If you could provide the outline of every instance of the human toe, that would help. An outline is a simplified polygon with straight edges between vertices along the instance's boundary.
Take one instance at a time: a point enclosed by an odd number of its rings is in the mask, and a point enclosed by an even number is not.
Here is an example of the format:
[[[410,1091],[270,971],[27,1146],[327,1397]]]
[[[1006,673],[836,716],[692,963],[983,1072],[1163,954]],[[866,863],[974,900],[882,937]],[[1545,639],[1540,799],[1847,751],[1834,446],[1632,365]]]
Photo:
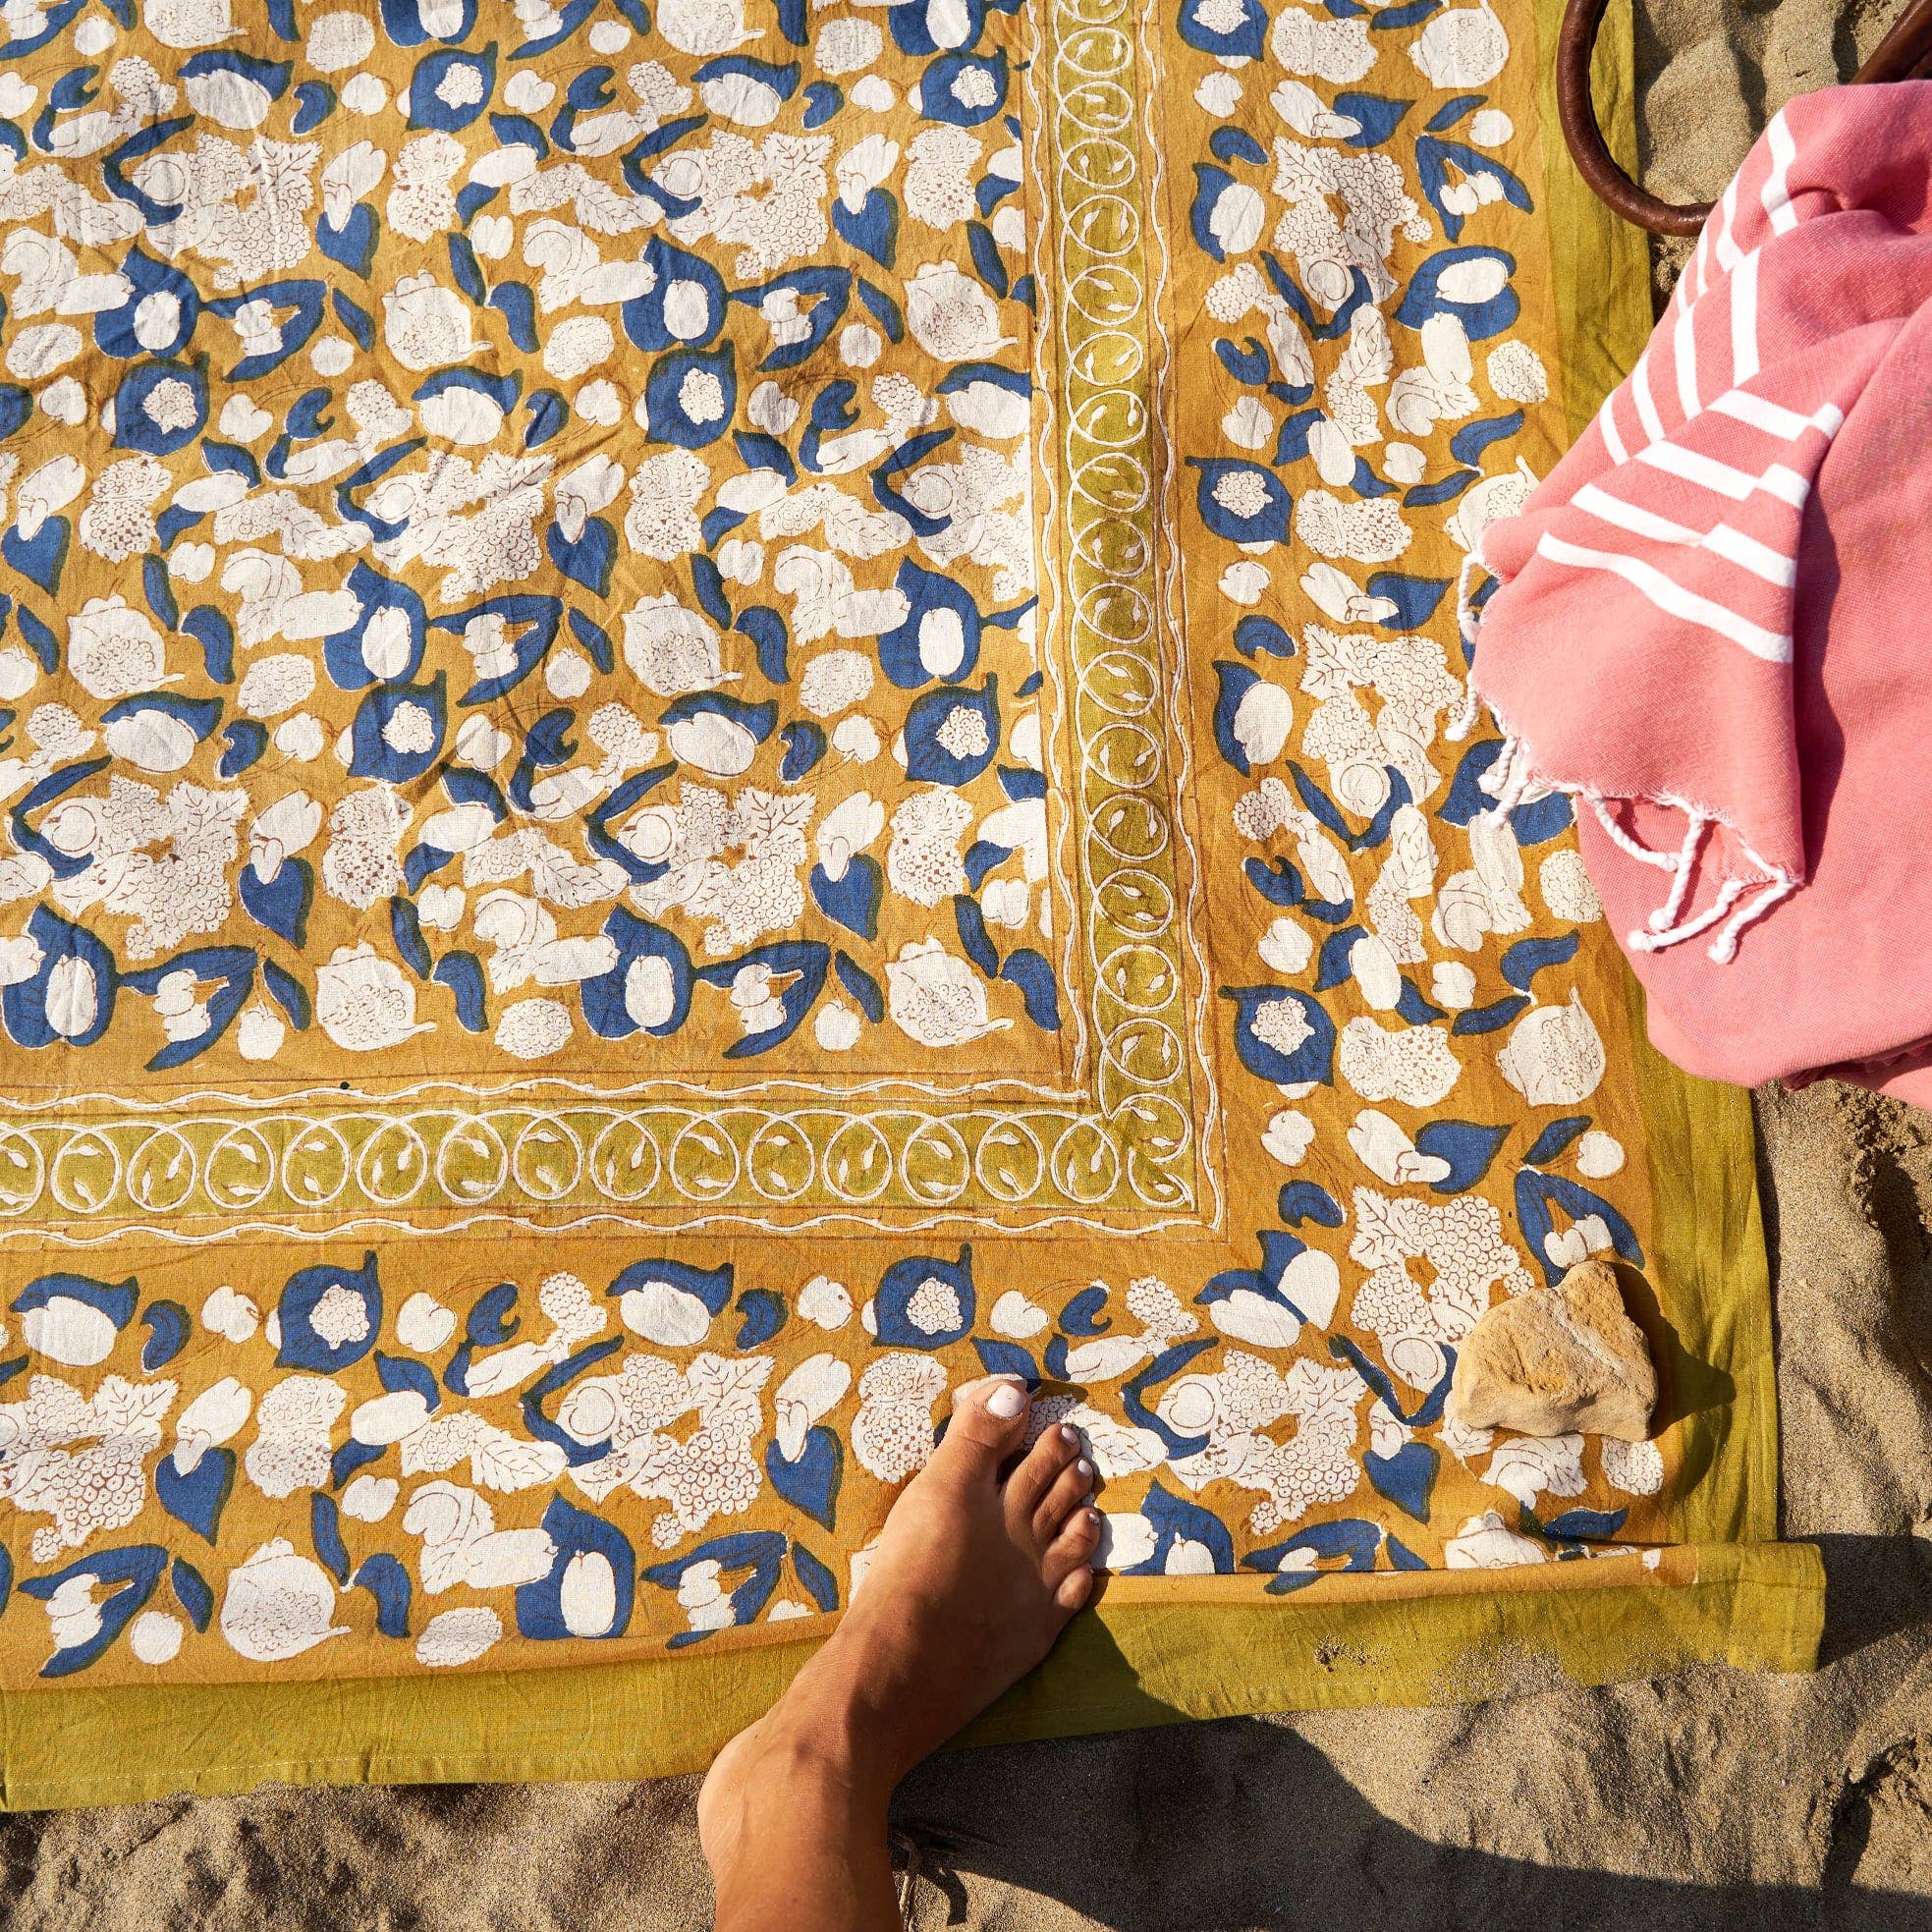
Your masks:
[[[1007,1487],[1010,1504],[1016,1522],[1031,1519],[1064,1471],[1082,1454],[1082,1440],[1076,1429],[1065,1423],[1046,1428],[1010,1474]]]
[[[1091,1496],[1095,1471],[1091,1462],[1082,1455],[1063,1467],[1035,1509],[1033,1519],[1034,1534],[1043,1545],[1049,1545],[1074,1514]]]
[[[927,1467],[944,1472],[990,1477],[1022,1441],[1031,1401],[1025,1385],[1014,1377],[993,1377],[964,1386],[955,1392],[951,1420]]]
[[[1054,1587],[1053,1600],[1059,1609],[1070,1614],[1078,1611],[1086,1603],[1094,1588],[1095,1574],[1090,1566],[1083,1564],[1075,1568]]]
[[[1057,1593],[1068,1577],[1088,1567],[1099,1545],[1102,1526],[1101,1512],[1090,1506],[1077,1509],[1069,1517],[1047,1549],[1044,1561],[1044,1573],[1047,1583]]]

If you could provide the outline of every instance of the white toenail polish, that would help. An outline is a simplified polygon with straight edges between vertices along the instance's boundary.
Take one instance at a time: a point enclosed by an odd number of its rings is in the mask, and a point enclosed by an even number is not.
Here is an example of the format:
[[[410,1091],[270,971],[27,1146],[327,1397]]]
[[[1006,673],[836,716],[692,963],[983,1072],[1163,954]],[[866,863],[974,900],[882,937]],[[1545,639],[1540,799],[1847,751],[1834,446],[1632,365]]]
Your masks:
[[[1080,1439],[1078,1431],[1072,1426],[1063,1424],[1060,1431],[1063,1442],[1072,1447],[1079,1447]]]
[[[1010,1382],[1003,1382],[988,1395],[985,1406],[989,1413],[1002,1420],[1011,1420],[1021,1414],[1026,1404],[1025,1392],[1018,1385]]]
[[[1082,1480],[1090,1480],[1094,1472],[1092,1463],[1086,1458],[1080,1458],[1076,1464],[1076,1472]]]

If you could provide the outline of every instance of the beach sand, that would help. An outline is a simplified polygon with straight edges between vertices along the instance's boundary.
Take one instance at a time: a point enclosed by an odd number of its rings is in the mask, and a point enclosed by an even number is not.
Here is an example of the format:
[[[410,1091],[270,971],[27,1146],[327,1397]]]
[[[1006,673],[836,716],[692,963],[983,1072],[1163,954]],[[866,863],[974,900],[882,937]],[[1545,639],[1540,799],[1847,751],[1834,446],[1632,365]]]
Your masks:
[[[1820,1540],[1830,1584],[1824,1669],[1813,1679],[1750,1678],[1717,1668],[1596,1690],[1542,1688],[1461,1708],[1244,1720],[941,1757],[908,1783],[899,1813],[918,1859],[913,1923],[1034,1932],[1095,1924],[1140,1931],[1332,1924],[1433,1932],[1633,1928],[1932,1928],[1932,1117],[1829,1083],[1758,1097],[1764,1187],[1777,1277],[1787,1534]],[[527,1932],[693,1928],[709,1923],[710,1889],[696,1849],[693,1779],[656,1784],[288,1792],[0,1821],[0,1914],[16,1932]],[[1764,117],[1792,95],[1850,73],[1884,30],[1897,0],[1648,1],[1638,28],[1644,163],[1650,186],[1678,199],[1719,193]]]

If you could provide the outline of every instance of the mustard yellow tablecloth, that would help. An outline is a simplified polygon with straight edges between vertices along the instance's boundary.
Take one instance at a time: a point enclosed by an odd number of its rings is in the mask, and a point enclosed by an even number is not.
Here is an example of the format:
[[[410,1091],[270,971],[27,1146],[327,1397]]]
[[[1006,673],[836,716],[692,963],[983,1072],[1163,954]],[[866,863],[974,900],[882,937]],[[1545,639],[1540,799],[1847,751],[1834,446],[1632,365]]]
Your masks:
[[[1445,1700],[1712,1659],[1808,1669],[1823,1607],[1816,1552],[1776,1541],[1776,1395],[1747,1103],[1654,1057],[1558,799],[1485,822],[1489,728],[1451,738],[1463,688],[1453,580],[1477,532],[1551,466],[1648,331],[1644,250],[1588,197],[1554,138],[1551,2],[846,0],[361,0],[334,13],[285,0],[34,0],[0,50],[0,1704],[8,1805],[96,1802],[285,1781],[645,1776],[694,1767],[767,1703],[861,1580],[866,1547],[964,1379],[1013,1369],[1088,1434],[1110,1525],[1101,1607],[969,1736],[1010,1738],[1291,1706]],[[1491,1438],[1442,1421],[1455,1347],[1485,1305],[1615,1251],[1663,1382],[1654,1444]],[[1629,135],[1628,47],[1605,35],[1604,121]]]

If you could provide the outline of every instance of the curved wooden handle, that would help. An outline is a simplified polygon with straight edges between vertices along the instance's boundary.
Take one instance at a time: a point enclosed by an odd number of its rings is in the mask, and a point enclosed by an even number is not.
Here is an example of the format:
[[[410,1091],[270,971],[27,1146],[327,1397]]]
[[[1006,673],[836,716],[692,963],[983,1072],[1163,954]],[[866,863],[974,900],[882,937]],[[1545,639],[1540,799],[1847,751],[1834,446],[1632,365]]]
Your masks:
[[[1912,79],[1932,78],[1932,0],[1912,0],[1854,78],[1860,83],[1885,83]]]
[[[1700,232],[1713,204],[1675,205],[1659,199],[1634,183],[1612,156],[1598,125],[1591,90],[1591,56],[1608,0],[1568,0],[1559,37],[1556,74],[1560,125],[1572,158],[1587,185],[1616,214],[1652,233],[1693,237]]]
[[[1611,155],[1597,122],[1590,86],[1591,56],[1608,0],[1568,0],[1557,50],[1557,85],[1560,124],[1568,148],[1582,178],[1616,214],[1653,233],[1694,237],[1701,230],[1713,204],[1671,204],[1651,194],[1631,180]],[[1854,79],[1856,83],[1885,83],[1932,77],[1932,0],[1912,0]]]

